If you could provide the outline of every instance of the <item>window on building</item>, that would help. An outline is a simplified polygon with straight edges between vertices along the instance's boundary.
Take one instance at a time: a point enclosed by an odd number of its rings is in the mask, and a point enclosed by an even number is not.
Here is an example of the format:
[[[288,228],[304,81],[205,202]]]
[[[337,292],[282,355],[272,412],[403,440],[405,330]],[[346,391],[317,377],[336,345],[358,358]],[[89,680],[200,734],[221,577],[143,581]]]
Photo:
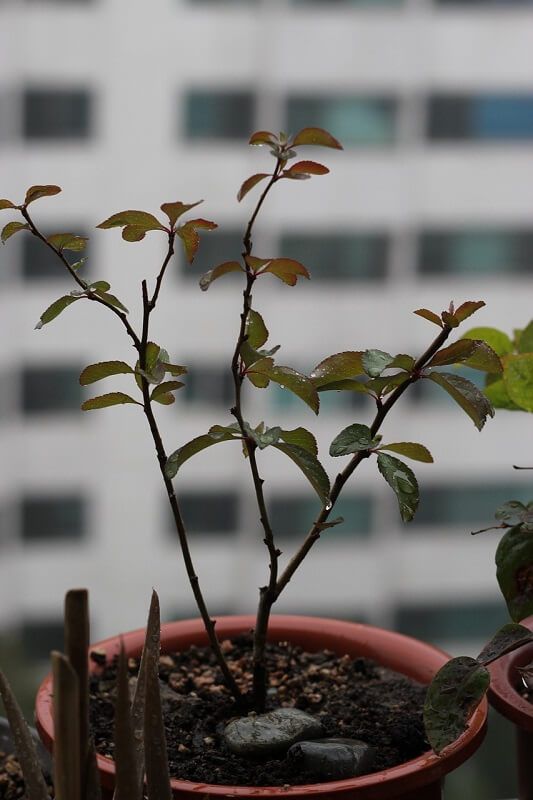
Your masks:
[[[238,526],[238,498],[236,494],[230,491],[224,491],[214,492],[207,491],[203,492],[180,492],[178,498],[183,517],[187,530],[192,533],[234,533]]]
[[[86,504],[84,498],[75,492],[71,494],[44,495],[29,495],[22,498],[20,503],[21,519],[21,535],[24,542],[46,542],[54,540],[78,540],[86,534]]]
[[[180,390],[179,397],[192,405],[201,404],[206,404],[214,406],[231,406],[234,400],[234,385],[229,362],[227,366],[203,365],[193,365],[189,367],[184,379],[185,386]]]
[[[23,278],[29,280],[52,280],[65,281],[72,280],[68,274],[66,269],[55,254],[36,237],[31,235],[23,235],[19,238],[21,250],[21,266]],[[44,232],[44,236],[59,232],[70,232],[80,236],[84,236],[83,228],[77,225],[62,225],[56,229]],[[88,247],[82,253],[76,253],[68,251],[64,253],[71,264],[88,255]],[[82,275],[86,278],[88,265],[85,264]]]
[[[500,505],[511,500],[516,500],[526,503],[533,499],[533,491],[530,485],[515,482],[507,484],[495,483],[485,480],[483,484],[450,484],[425,488],[421,495],[419,508],[411,524],[415,526],[443,526],[482,527],[491,524],[496,510]]]
[[[71,139],[75,140],[89,138],[91,131],[91,96],[89,90],[83,89],[46,88],[29,88],[24,91],[23,98],[23,133],[25,138],[29,140],[62,140]]]
[[[279,248],[280,255],[301,261],[310,271],[311,280],[324,281],[370,281],[375,282],[384,280],[386,276],[389,251],[389,238],[386,233],[380,232],[355,233],[357,234],[325,232],[323,233],[287,233],[282,235]]]
[[[192,265],[186,261],[182,248],[178,251],[181,273],[184,278],[190,278],[196,281],[207,271],[224,262],[234,260],[240,261],[243,248],[243,231],[219,229],[201,235],[199,248]],[[243,282],[243,276],[239,273],[231,273],[223,277],[221,284],[226,285],[230,282]],[[181,246],[179,241],[175,247]]]
[[[385,96],[367,97],[363,96],[327,95],[320,96],[312,95],[293,95],[287,99],[287,118],[286,129],[293,133],[312,124],[326,129],[336,137],[345,145],[390,145],[396,138],[396,101],[391,97]]]
[[[487,94],[469,96],[459,95],[436,95],[429,98],[427,126],[428,138],[432,140],[476,140],[495,141],[528,140],[533,138],[533,94]]]
[[[451,408],[456,410],[460,413],[459,408],[451,396],[439,385],[428,379],[423,379],[416,382],[407,389],[406,396],[411,402],[428,404]],[[435,371],[456,375],[469,381],[482,390],[485,383],[485,373],[468,367],[449,365]]]
[[[421,233],[418,242],[418,270],[422,275],[435,276],[452,274],[460,276],[481,275],[500,276],[504,277],[510,274],[519,274],[530,273],[533,268],[533,230],[513,230],[498,228],[480,228],[460,230],[428,230]]]
[[[293,496],[277,495],[272,497],[268,505],[270,520],[275,535],[284,538],[300,538],[306,534],[317,517],[320,511],[320,502],[312,498]],[[359,539],[367,537],[371,533],[373,525],[373,499],[370,495],[360,494],[346,494],[335,504],[335,509],[330,516],[330,520],[343,516],[344,522],[328,530],[327,534],[328,538],[342,538],[348,540],[351,536]]]
[[[44,660],[48,660],[52,650],[64,651],[64,642],[63,621],[59,616],[58,618],[33,619],[28,619],[22,622],[20,629],[20,635],[23,654],[28,661]]]
[[[400,606],[396,611],[395,629],[402,633],[430,642],[472,640],[474,634],[477,639],[488,641],[495,632],[508,621],[508,615],[503,600],[499,602],[481,602],[449,603],[431,605],[426,602],[419,606],[412,605]]]
[[[55,413],[63,413],[68,411],[79,410],[83,399],[83,390],[79,383],[79,376],[82,369],[77,365],[51,365],[47,366],[26,366],[21,369],[21,410],[26,414]]]
[[[185,97],[185,134],[190,139],[241,139],[249,137],[254,128],[255,114],[255,98],[252,92],[248,90],[190,90]]]

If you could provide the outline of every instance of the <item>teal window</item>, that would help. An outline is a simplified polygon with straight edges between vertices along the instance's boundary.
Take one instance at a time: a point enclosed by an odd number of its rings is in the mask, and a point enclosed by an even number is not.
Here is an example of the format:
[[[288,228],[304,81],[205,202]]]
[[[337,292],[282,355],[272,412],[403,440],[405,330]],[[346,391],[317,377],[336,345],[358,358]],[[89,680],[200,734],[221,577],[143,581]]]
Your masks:
[[[372,400],[366,395],[362,393],[351,391],[328,391],[319,393],[320,407],[322,411],[343,413],[355,410],[362,412],[365,408],[371,408]],[[293,411],[299,411],[303,410],[303,402],[297,395],[275,383],[271,382],[267,390],[269,393],[269,400],[275,408]]]
[[[270,520],[275,535],[281,538],[302,538],[308,531],[320,512],[320,501],[292,495],[284,496],[273,496],[268,505]],[[345,494],[336,504],[330,516],[330,521],[343,516],[344,522],[328,530],[324,535],[330,538],[342,538],[347,540],[351,537],[359,539],[368,537],[372,531],[373,523],[373,499],[370,495],[360,494]]]
[[[193,533],[233,533],[237,530],[238,518],[238,498],[233,492],[209,492],[182,492],[178,494],[178,499],[187,531]]]
[[[23,622],[20,628],[20,635],[22,650],[27,661],[47,660],[50,658],[50,654],[52,650],[60,651],[64,651],[64,640],[63,623],[60,617],[55,618],[37,619],[28,619]]]
[[[180,262],[181,275],[185,278],[189,278],[198,281],[201,276],[209,270],[223,262],[235,260],[241,262],[241,254],[243,250],[243,232],[236,230],[227,230],[218,228],[213,231],[205,232],[200,231],[200,245],[194,260],[190,265],[186,260],[179,240],[176,245]],[[235,285],[239,281],[244,285],[243,274],[236,272],[223,276],[217,284],[217,288],[231,283]]]
[[[505,502],[516,500],[526,503],[533,500],[533,490],[529,484],[514,482],[508,484],[494,483],[487,480],[481,485],[451,484],[425,488],[421,495],[419,508],[411,525],[418,526],[440,525],[461,526],[466,528],[485,527],[492,523],[496,509]]]
[[[447,603],[431,605],[426,602],[419,606],[412,605],[400,606],[396,611],[395,629],[402,633],[430,642],[437,642],[445,640],[470,641],[474,638],[488,641],[496,631],[508,621],[508,615],[503,601],[497,602]]]
[[[208,404],[214,406],[224,406],[229,409],[234,400],[234,385],[229,362],[227,366],[203,365],[191,365],[183,378],[184,386],[180,390],[177,397],[192,405],[199,404]]]
[[[67,494],[63,495],[29,495],[22,498],[20,507],[21,519],[21,535],[24,542],[48,542],[54,540],[62,541],[82,539],[86,532],[86,506],[85,499],[78,494]]]
[[[487,229],[470,229],[459,231],[424,231],[420,236],[418,247],[418,271],[424,275],[502,275],[530,273],[533,269],[533,230],[521,230]]]
[[[421,379],[408,388],[406,394],[409,400],[416,402],[427,403],[432,405],[445,406],[456,410],[458,414],[462,413],[459,407],[448,393],[439,385],[428,379]],[[456,375],[470,381],[482,391],[485,380],[485,373],[481,371],[461,366],[451,365],[435,369],[435,372],[443,372]]]
[[[255,114],[255,97],[251,91],[243,90],[222,91],[208,90],[190,90],[185,97],[185,133],[188,139],[241,139],[249,137],[253,131]]]
[[[390,243],[387,234],[380,232],[363,232],[355,234],[327,232],[321,233],[287,233],[282,235],[279,248],[280,255],[301,261],[310,271],[312,281],[365,281],[376,282],[383,281],[386,277]]]
[[[62,140],[71,139],[75,140],[88,138],[91,133],[92,99],[90,92],[85,89],[45,88],[27,88],[23,94],[23,135],[26,140]]]
[[[436,95],[429,98],[428,107],[428,138],[432,140],[475,140],[498,141],[528,140],[533,138],[533,94],[481,94],[472,96],[450,95]]]
[[[78,365],[52,365],[50,366],[27,366],[22,369],[21,376],[21,404],[22,410],[25,414],[60,413],[79,410],[83,399],[83,390],[79,383],[79,376],[82,368]]]
[[[287,103],[287,130],[293,134],[310,125],[324,128],[346,145],[391,145],[396,137],[396,101],[390,96],[374,96],[326,95],[322,96],[308,95],[295,95],[289,97]]]

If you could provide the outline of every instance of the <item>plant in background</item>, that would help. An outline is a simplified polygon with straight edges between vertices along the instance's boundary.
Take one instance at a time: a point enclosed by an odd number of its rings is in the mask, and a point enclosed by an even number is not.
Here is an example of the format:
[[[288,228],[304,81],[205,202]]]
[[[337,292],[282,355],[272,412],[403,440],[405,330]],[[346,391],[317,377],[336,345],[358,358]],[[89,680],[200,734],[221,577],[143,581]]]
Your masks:
[[[261,131],[251,135],[250,144],[267,146],[274,158],[273,171],[254,174],[243,182],[237,197],[240,201],[258,184],[266,182],[245,228],[241,258],[216,265],[199,279],[202,291],[230,272],[241,273],[244,285],[242,308],[230,367],[235,391],[230,416],[168,454],[160,435],[155,408],[172,404],[186,377],[187,367],[175,363],[166,348],[150,339],[150,325],[176,245],[183,246],[187,260],[192,263],[200,244],[200,233],[218,227],[210,219],[186,217],[199,203],[168,202],[161,204],[162,219],[146,211],[126,210],[110,216],[97,226],[102,229],[120,228],[126,242],[139,242],[150,232],[166,238],[166,254],[154,278],[142,280],[142,326],[136,331],[130,322],[126,306],[111,291],[107,280],[88,282],[82,277],[84,260],[74,260],[86,245],[86,238],[70,233],[42,234],[29,207],[38,199],[59,193],[58,185],[31,186],[21,204],[0,199],[0,209],[18,211],[22,219],[6,223],[1,235],[4,242],[23,230],[41,240],[70,274],[77,288],[53,302],[42,314],[36,328],[42,328],[72,304],[89,300],[114,315],[132,342],[137,358],[133,364],[111,359],[85,367],[79,381],[85,386],[115,375],[129,375],[138,393],[112,391],[83,402],[85,411],[133,403],[142,409],[150,430],[190,584],[215,658],[239,709],[264,710],[267,684],[265,649],[271,609],[323,532],[343,520],[331,517],[342,490],[362,462],[375,457],[378,470],[395,493],[403,521],[411,521],[418,507],[419,487],[412,469],[397,456],[430,463],[433,456],[422,443],[383,440],[381,431],[388,414],[410,386],[420,380],[431,380],[449,394],[481,430],[488,416],[495,414],[491,401],[471,382],[445,369],[458,363],[487,373],[495,385],[503,369],[498,352],[483,336],[446,343],[456,328],[485,304],[481,301],[468,301],[456,306],[452,303],[440,314],[424,308],[413,312],[439,328],[435,337],[421,355],[393,354],[376,349],[354,350],[334,354],[320,361],[308,376],[276,361],[279,345],[267,347],[268,328],[256,304],[255,285],[273,277],[289,288],[310,277],[307,268],[295,259],[267,257],[254,251],[253,236],[258,215],[276,183],[326,175],[328,169],[318,162],[296,159],[299,148],[313,145],[342,150],[340,143],[323,129],[305,128],[292,137]],[[226,662],[200,585],[173,480],[187,461],[204,449],[226,442],[235,442],[248,462],[268,561],[267,581],[260,589],[253,645],[253,685],[246,697]],[[332,482],[318,459],[318,447],[314,434],[303,427],[288,430],[253,419],[253,404],[245,408],[242,389],[245,381],[262,390],[274,383],[293,393],[318,415],[322,391],[362,392],[374,400],[375,413],[369,424],[355,422],[336,434],[329,448],[329,455],[347,460]],[[274,448],[293,461],[307,479],[318,497],[316,517],[309,522],[309,530],[290,558],[282,565],[265,497],[260,464],[267,449]]]

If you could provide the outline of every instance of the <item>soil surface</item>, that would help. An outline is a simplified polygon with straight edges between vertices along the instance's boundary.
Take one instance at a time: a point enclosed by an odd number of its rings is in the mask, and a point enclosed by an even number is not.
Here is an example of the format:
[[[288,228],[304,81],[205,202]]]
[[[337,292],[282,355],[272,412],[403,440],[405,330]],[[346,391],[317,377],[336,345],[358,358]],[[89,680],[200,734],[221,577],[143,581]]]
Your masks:
[[[400,764],[430,749],[424,734],[421,714],[426,688],[365,658],[339,657],[328,651],[308,653],[298,647],[282,642],[268,646],[269,689],[267,711],[279,707],[295,707],[317,716],[321,722],[328,737],[345,737],[363,740],[375,748],[372,772]],[[160,656],[160,678],[177,696],[175,700],[164,687],[163,695],[171,698],[163,701],[170,773],[172,777],[190,781],[227,785],[264,786],[296,785],[314,782],[313,778],[285,758],[251,761],[228,752],[223,740],[223,731],[226,723],[236,715],[231,696],[222,683],[222,677],[210,650],[193,646],[185,652]],[[113,663],[91,678],[91,725],[98,752],[113,757],[113,726],[116,667]],[[241,689],[248,690],[251,684],[251,638],[243,636],[223,642],[223,649]],[[131,678],[138,674],[138,659],[129,659],[128,666]]]
[[[15,755],[6,753],[0,750],[0,800],[18,800],[26,797],[24,781],[19,762]],[[50,798],[54,797],[53,790],[50,781],[46,778]]]

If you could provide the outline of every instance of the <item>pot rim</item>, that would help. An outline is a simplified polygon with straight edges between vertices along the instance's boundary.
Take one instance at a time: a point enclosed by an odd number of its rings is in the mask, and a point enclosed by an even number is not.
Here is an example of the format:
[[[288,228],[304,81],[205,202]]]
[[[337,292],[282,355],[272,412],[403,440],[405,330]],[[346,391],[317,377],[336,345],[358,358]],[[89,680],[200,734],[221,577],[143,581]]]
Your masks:
[[[286,787],[258,787],[218,785],[171,779],[172,791],[194,794],[203,792],[204,796],[247,797],[268,797],[274,795],[295,798],[313,795],[332,796],[345,792],[349,789],[363,791],[362,797],[372,797],[372,787],[384,787],[388,784],[394,784],[394,789],[412,789],[438,779],[468,759],[481,743],[486,731],[487,702],[485,698],[472,715],[466,731],[439,755],[429,751],[400,765],[368,775],[324,783]],[[269,638],[293,638],[306,633],[318,641],[322,638],[328,640],[322,645],[335,650],[328,639],[337,639],[337,647],[363,648],[361,655],[380,660],[380,649],[385,647],[403,654],[396,659],[406,667],[390,666],[426,684],[451,656],[434,646],[401,634],[372,626],[329,618],[289,615],[273,615],[270,620]],[[52,675],[48,674],[38,690],[36,701],[36,725],[46,746],[53,748],[52,689]],[[172,648],[171,639],[177,637],[196,643],[208,643],[201,619],[195,618],[161,625],[162,653]],[[146,629],[142,628],[116,636],[110,637],[91,646],[90,650],[105,649],[108,660],[119,653],[121,640],[127,655],[140,655]],[[217,633],[227,638],[251,629],[255,623],[255,615],[217,616]],[[113,786],[115,767],[112,759],[97,754],[97,764],[105,785]],[[390,664],[390,654],[382,659]],[[95,671],[95,663],[90,662],[91,671]]]
[[[491,676],[491,682],[489,690],[489,698],[491,703],[501,714],[524,730],[533,732],[533,704],[528,701],[520,695],[516,688],[516,669],[525,665],[533,659],[533,643],[505,655],[495,661],[488,666]],[[533,615],[523,620],[519,623],[533,631]]]

